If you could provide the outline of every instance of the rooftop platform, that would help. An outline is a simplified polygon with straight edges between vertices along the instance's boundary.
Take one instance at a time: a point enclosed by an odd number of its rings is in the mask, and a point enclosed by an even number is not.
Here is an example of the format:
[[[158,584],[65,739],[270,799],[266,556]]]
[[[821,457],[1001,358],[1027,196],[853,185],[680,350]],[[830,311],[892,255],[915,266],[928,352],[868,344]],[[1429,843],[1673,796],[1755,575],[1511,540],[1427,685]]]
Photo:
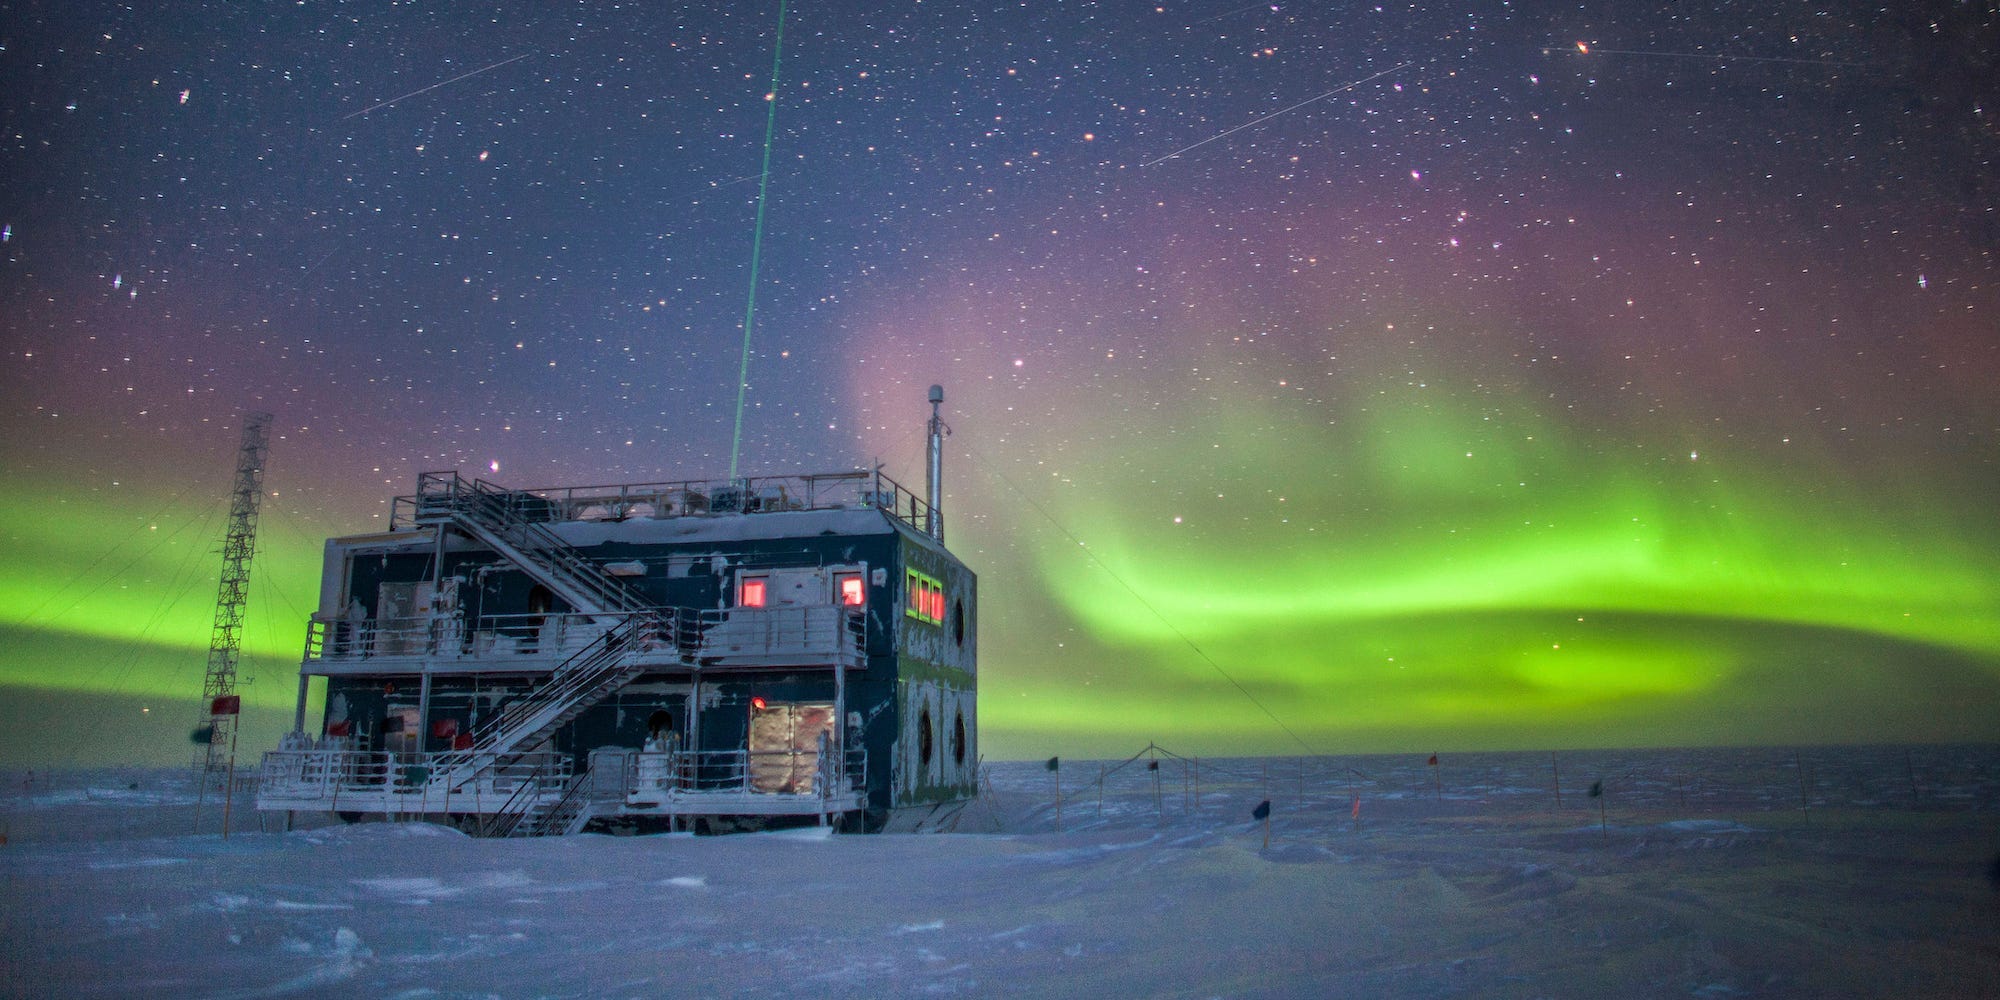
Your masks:
[[[922,498],[878,471],[859,470],[816,474],[582,486],[566,486],[512,490],[479,480],[465,481],[455,473],[423,473],[416,494],[393,499],[390,531],[417,530],[438,521],[442,498],[456,496],[469,485],[511,499],[516,515],[534,523],[612,522],[817,511],[877,509],[921,532],[941,522],[941,515]]]

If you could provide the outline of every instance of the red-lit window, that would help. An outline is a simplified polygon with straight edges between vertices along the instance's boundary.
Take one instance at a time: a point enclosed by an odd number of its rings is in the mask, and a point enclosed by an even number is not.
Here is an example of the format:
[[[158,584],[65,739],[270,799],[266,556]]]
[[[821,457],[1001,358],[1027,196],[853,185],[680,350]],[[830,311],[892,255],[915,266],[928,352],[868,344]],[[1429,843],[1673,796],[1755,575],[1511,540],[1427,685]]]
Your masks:
[[[865,591],[863,579],[859,574],[838,574],[836,578],[839,605],[847,607],[862,607],[865,603]]]
[[[742,607],[753,607],[760,608],[766,606],[767,600],[767,580],[763,578],[748,578],[741,581],[741,594],[738,604]]]
[[[906,577],[906,615],[933,624],[941,624],[944,616],[945,599],[942,584],[937,580],[915,570],[908,570]]]

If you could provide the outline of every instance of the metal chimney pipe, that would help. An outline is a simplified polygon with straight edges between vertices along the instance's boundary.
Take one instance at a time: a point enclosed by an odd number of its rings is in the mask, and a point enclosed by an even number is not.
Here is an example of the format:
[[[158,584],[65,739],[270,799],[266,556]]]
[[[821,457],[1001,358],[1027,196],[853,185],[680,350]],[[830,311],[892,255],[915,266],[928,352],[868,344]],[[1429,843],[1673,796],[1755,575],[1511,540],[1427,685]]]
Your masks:
[[[929,390],[928,398],[932,408],[928,429],[927,474],[927,493],[928,511],[926,517],[926,532],[942,543],[941,493],[942,489],[942,441],[944,426],[940,414],[940,407],[945,398],[941,385],[932,385]]]

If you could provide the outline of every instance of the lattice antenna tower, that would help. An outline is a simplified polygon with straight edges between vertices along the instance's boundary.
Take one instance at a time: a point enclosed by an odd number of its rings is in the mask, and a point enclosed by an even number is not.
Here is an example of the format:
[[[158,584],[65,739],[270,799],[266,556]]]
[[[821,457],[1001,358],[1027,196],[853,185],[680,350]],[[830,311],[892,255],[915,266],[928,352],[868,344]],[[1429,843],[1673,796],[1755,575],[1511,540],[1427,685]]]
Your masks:
[[[193,766],[205,783],[207,775],[225,772],[232,762],[238,715],[235,702],[236,672],[262,488],[272,413],[254,412],[245,416],[239,447],[227,529],[222,548],[223,560],[204,683],[198,732],[207,731],[208,741],[198,746]]]

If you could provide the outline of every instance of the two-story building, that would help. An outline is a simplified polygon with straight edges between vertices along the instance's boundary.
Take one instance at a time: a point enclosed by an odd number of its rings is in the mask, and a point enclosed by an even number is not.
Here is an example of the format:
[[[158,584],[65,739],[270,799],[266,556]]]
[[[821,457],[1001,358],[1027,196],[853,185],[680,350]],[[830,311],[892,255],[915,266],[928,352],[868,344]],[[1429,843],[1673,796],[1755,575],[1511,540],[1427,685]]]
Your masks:
[[[519,835],[574,832],[589,825],[724,830],[784,822],[822,822],[857,830],[946,828],[977,790],[977,577],[945,547],[938,497],[941,391],[934,388],[928,497],[919,497],[876,471],[586,487],[510,489],[444,472],[421,475],[414,495],[395,498],[389,531],[330,539],[302,666],[294,733],[262,763],[259,809],[445,819],[477,833]],[[322,683],[324,716],[309,730],[305,708]]]

